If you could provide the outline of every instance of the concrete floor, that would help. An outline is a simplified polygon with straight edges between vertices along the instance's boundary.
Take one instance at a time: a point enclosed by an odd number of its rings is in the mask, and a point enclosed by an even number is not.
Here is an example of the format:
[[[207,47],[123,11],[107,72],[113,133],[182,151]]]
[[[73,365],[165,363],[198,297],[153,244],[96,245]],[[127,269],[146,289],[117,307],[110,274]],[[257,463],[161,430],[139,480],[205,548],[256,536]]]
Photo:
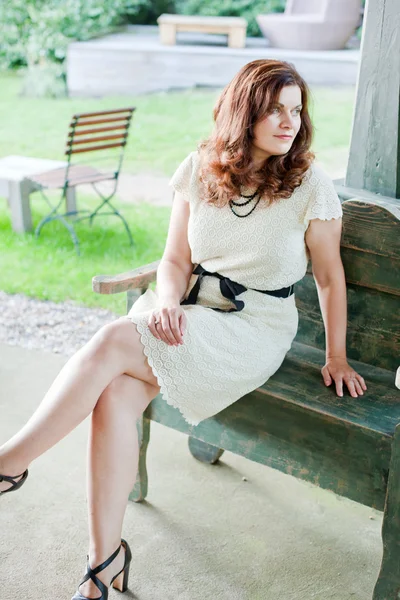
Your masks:
[[[129,590],[123,598],[144,600],[369,600],[379,571],[382,549],[380,532],[383,514],[229,453],[224,453],[220,464],[212,466],[200,463],[190,455],[184,435],[154,423],[148,455],[149,489],[148,500],[141,504],[130,503],[126,513],[123,536],[130,542],[133,553]],[[88,419],[67,437],[31,465],[29,479],[20,491],[0,497],[0,600],[68,600],[73,594],[85,569],[87,542],[85,488],[85,453],[88,423]],[[66,359],[57,355],[0,344],[0,442],[4,441],[26,422]],[[118,592],[111,590],[109,599],[118,598]]]

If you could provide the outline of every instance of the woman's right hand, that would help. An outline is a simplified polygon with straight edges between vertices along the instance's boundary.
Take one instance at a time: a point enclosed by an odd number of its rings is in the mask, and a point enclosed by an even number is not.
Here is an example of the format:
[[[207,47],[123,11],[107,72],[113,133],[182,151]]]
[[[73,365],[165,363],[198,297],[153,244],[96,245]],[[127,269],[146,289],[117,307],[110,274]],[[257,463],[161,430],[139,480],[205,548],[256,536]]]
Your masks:
[[[154,337],[163,341],[169,345],[177,346],[183,344],[183,336],[186,329],[187,320],[185,312],[181,306],[175,302],[165,301],[167,302],[162,302],[159,308],[154,310],[150,316],[148,323],[149,328]]]

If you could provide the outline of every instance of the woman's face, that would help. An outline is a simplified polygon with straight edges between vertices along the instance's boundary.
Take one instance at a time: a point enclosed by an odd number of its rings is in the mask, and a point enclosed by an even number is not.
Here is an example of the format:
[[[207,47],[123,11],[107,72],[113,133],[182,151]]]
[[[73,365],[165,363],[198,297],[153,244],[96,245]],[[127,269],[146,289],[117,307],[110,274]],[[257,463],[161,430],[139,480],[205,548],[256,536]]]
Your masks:
[[[264,161],[271,156],[285,154],[289,151],[300,128],[301,122],[300,114],[302,106],[302,97],[300,88],[297,85],[285,86],[281,91],[276,104],[271,107],[270,113],[256,124],[254,128],[254,135],[252,151],[252,156],[255,163],[261,166]]]

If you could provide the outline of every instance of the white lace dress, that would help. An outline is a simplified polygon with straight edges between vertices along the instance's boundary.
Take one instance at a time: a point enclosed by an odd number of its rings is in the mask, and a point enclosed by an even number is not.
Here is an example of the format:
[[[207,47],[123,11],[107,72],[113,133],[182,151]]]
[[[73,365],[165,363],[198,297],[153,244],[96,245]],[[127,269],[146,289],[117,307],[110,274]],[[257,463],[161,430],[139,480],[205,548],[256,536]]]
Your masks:
[[[187,327],[182,346],[170,346],[152,336],[147,325],[150,312],[158,306],[157,294],[149,290],[135,302],[128,315],[139,331],[145,354],[161,389],[162,397],[171,405],[178,408],[186,420],[193,425],[217,413],[262,384],[277,371],[290,347],[298,328],[298,315],[295,303],[295,295],[285,298],[274,297],[249,289],[236,298],[246,304],[241,312],[218,312],[209,307],[228,309],[234,307],[221,293],[218,278],[208,276],[203,279],[196,304],[183,306],[187,316]],[[201,264],[207,271],[217,272],[233,281],[257,290],[276,290],[299,281],[305,274],[308,260],[304,237],[310,220],[316,218],[326,220],[342,217],[341,205],[331,180],[320,167],[313,164],[307,172],[301,184],[290,197],[268,206],[260,202],[252,214],[245,218],[235,217],[229,206],[217,208],[200,200],[198,179],[199,163],[198,152],[193,152],[179,166],[170,183],[174,189],[183,193],[190,204],[188,235],[193,265]],[[197,277],[191,276],[186,297]],[[248,212],[247,207],[236,212]]]

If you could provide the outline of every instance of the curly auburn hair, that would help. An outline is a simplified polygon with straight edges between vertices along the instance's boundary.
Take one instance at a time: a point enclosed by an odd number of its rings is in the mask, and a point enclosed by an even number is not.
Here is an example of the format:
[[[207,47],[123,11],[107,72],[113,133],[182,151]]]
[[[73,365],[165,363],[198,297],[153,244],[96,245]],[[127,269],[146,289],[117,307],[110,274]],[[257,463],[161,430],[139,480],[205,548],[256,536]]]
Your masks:
[[[289,198],[296,187],[300,185],[305,174],[315,157],[310,148],[313,136],[313,127],[308,111],[310,91],[306,83],[291,63],[275,60],[259,59],[246,64],[224,89],[218,100],[213,112],[215,127],[210,137],[199,145],[199,152],[201,160],[200,179],[202,185],[204,198],[210,203],[220,206],[226,205],[230,199],[240,196],[241,188],[251,188],[258,189],[260,195],[270,203],[282,198]],[[259,170],[255,172],[251,152],[255,124],[267,116],[272,106],[277,103],[282,87],[296,85],[301,89],[302,97],[301,126],[288,153],[270,156]]]

